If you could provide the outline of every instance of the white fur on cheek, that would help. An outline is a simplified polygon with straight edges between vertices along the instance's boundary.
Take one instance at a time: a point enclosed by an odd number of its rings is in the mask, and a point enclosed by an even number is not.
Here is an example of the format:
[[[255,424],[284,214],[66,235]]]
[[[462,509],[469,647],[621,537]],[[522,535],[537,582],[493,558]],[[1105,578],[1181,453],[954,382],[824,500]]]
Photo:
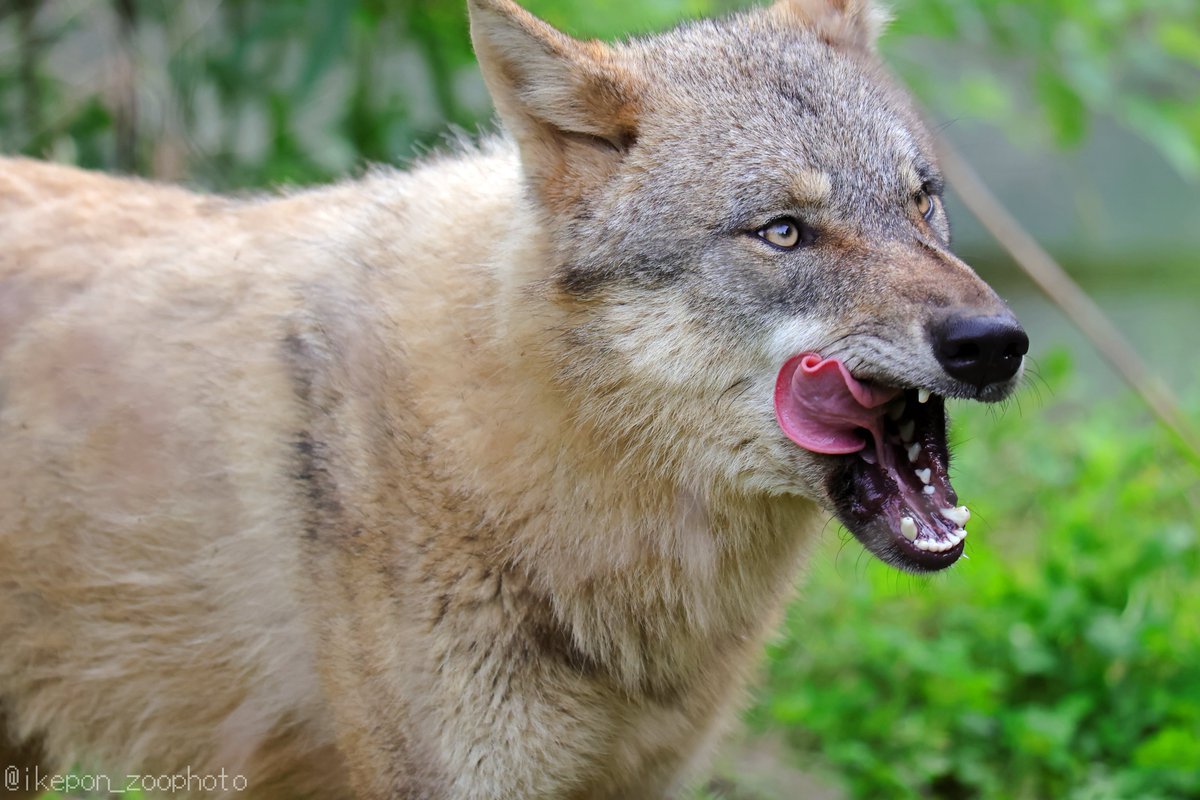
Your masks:
[[[817,347],[829,338],[829,330],[823,321],[793,317],[782,322],[770,332],[765,343],[764,350],[767,357],[776,368],[790,357]]]

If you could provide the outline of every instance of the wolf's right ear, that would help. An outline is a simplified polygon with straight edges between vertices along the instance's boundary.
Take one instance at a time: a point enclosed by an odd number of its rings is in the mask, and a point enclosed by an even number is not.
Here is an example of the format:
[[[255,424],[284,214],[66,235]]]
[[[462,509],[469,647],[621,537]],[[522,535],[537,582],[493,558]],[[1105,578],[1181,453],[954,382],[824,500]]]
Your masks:
[[[469,0],[472,38],[482,73],[502,121],[517,140],[526,173],[543,200],[554,205],[574,201],[586,187],[606,178],[636,138],[641,84],[635,73],[615,50],[599,42],[582,42],[563,34],[509,0]]]
[[[816,33],[831,44],[872,52],[876,50],[877,40],[891,18],[886,9],[871,0],[777,0],[771,8],[772,12]]]

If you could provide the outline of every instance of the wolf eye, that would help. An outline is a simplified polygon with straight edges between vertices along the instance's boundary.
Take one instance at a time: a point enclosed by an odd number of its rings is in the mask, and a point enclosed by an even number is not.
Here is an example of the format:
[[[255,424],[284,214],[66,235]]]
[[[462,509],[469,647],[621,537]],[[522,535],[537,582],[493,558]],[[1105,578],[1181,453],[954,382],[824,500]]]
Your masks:
[[[914,198],[916,205],[918,211],[924,219],[929,220],[933,213],[935,207],[935,203],[931,194],[927,191],[923,189],[916,194]]]
[[[755,235],[774,247],[784,250],[791,250],[811,240],[811,234],[803,224],[791,217],[781,217],[756,230]]]

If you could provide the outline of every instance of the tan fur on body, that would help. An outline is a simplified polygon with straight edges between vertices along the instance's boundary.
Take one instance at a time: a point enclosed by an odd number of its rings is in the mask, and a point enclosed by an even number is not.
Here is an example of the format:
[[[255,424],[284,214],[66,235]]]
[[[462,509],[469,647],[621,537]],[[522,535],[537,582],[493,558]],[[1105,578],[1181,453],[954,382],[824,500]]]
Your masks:
[[[0,721],[15,741],[40,741],[50,770],[76,764],[110,773],[244,773],[252,796],[400,798],[653,798],[678,792],[720,735],[824,515],[827,462],[790,444],[775,427],[770,402],[774,373],[787,354],[828,344],[866,376],[932,379],[937,366],[911,344],[916,318],[939,303],[999,303],[933,232],[895,235],[910,217],[902,185],[894,219],[854,217],[857,199],[910,179],[909,157],[926,148],[919,123],[870,59],[876,17],[855,3],[790,2],[716,26],[704,25],[618,49],[572,41],[503,0],[473,0],[473,36],[494,98],[514,141],[275,200],[233,201],[27,161],[0,161]],[[876,93],[869,125],[845,111],[873,159],[887,142],[900,154],[876,172],[799,147],[814,135],[747,88],[747,109],[702,101],[759,74],[740,60],[764,37],[763,64],[792,65],[785,44],[808,52],[834,99],[850,79]],[[765,186],[803,199],[845,266],[799,300],[762,242],[714,234],[706,218]],[[889,322],[895,340],[855,348],[859,326]]]

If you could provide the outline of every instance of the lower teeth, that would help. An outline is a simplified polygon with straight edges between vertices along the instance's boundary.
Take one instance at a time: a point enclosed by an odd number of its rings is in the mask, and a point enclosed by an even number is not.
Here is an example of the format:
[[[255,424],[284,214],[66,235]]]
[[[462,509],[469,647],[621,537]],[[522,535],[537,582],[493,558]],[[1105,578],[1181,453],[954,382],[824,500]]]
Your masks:
[[[929,552],[946,552],[958,545],[965,539],[967,532],[965,529],[959,528],[949,534],[949,538],[945,539],[937,538],[920,538],[913,541],[914,546],[918,549]],[[903,533],[904,524],[902,520],[902,531]],[[907,520],[912,518],[903,518]]]

